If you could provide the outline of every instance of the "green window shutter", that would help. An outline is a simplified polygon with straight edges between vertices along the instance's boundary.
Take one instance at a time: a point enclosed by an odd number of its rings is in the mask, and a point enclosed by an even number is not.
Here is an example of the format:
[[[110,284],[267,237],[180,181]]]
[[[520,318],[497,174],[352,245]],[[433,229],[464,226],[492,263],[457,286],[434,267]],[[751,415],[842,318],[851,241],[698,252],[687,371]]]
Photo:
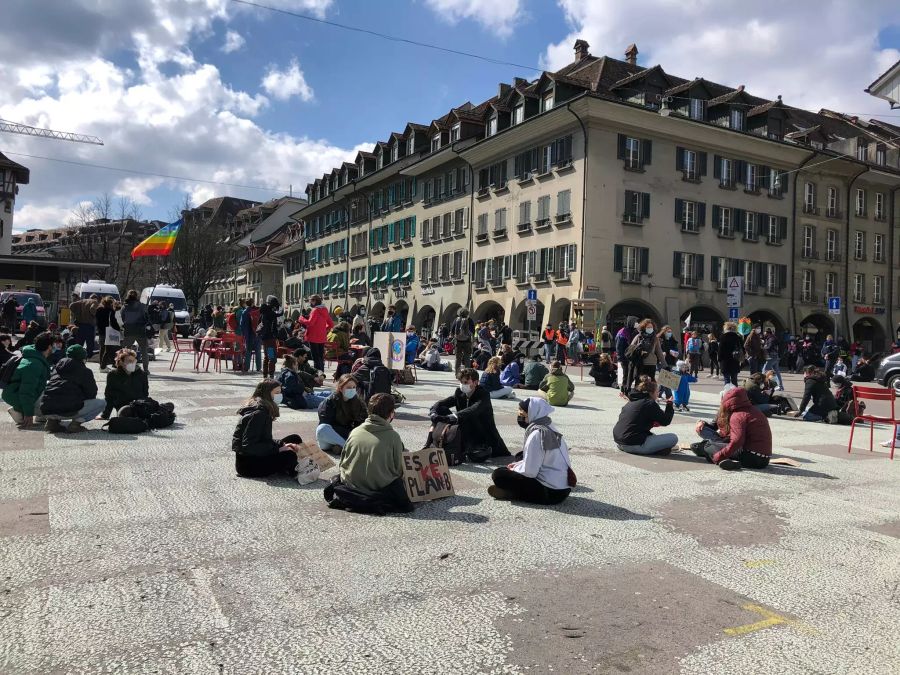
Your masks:
[[[399,237],[400,241],[404,241],[407,235],[406,228],[406,219],[401,219],[403,220],[398,221],[399,229]]]
[[[416,216],[412,216],[411,215],[409,229],[410,227],[410,237],[413,238],[416,236]]]
[[[395,243],[395,223],[391,222],[388,226],[388,243]]]

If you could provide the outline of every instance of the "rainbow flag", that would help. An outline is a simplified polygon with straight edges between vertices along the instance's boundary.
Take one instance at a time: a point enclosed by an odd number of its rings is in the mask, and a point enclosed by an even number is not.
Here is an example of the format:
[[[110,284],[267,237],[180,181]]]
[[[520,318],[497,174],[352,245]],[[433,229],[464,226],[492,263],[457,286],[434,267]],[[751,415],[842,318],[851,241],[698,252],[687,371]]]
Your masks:
[[[182,220],[180,219],[163,227],[133,248],[131,255],[132,260],[138,257],[151,256],[168,256],[173,249],[177,235],[182,224]]]

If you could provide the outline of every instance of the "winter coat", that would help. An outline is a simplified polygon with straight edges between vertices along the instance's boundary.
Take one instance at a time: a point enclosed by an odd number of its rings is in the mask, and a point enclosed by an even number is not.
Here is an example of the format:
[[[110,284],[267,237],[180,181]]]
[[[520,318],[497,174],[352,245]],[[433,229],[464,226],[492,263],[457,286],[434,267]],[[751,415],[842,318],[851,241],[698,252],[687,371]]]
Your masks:
[[[255,306],[251,308],[245,308],[241,316],[239,326],[241,334],[246,339],[255,339],[258,326],[260,319],[260,309]]]
[[[628,361],[626,354],[628,348],[635,336],[635,332],[634,329],[626,326],[622,328],[616,333],[615,340],[615,349],[619,363],[627,363]]]
[[[133,300],[125,303],[121,310],[122,321],[125,334],[136,334],[143,335],[149,322],[149,318],[147,306],[137,300]]]
[[[22,358],[13,374],[9,383],[2,391],[2,399],[14,409],[26,416],[32,416],[35,412],[35,405],[37,400],[44,391],[51,373],[50,365],[44,355],[32,345],[28,345],[21,350]]]
[[[97,330],[101,340],[105,340],[105,334],[106,328],[111,327],[118,331],[122,331],[115,317],[115,310],[101,305],[97,310],[95,315]]]
[[[713,462],[717,464],[723,459],[731,458],[742,450],[750,451],[771,457],[772,449],[772,435],[768,420],[762,412],[751,404],[746,391],[741,388],[735,388],[728,391],[723,398],[722,404],[728,415],[728,422],[730,429],[727,445],[713,455]]]
[[[732,372],[736,373],[740,371],[740,366],[744,355],[742,338],[739,334],[733,331],[727,331],[720,337],[719,344],[720,364],[723,372]]]
[[[283,368],[278,375],[277,379],[281,386],[284,404],[293,409],[306,409],[306,404],[305,395],[306,389],[299,373],[297,373],[287,368]]]
[[[367,393],[369,397],[377,393],[391,393],[392,376],[390,371],[382,362],[380,350],[376,348],[370,348],[366,353],[363,364],[357,371],[360,377],[368,386]]]
[[[405,356],[406,360],[406,364],[410,364],[414,361],[419,349],[420,339],[416,333],[411,335],[407,334]]]
[[[273,438],[272,432],[273,420],[270,412],[260,403],[255,401],[240,409],[238,413],[241,417],[233,432],[232,441],[232,451],[240,455],[259,457],[274,455],[279,452],[279,445]]]
[[[44,391],[41,408],[42,414],[63,414],[77,412],[83,407],[85,401],[97,398],[98,389],[93,373],[85,364],[83,360],[74,358],[62,358],[54,368]]]
[[[858,363],[857,368],[851,373],[850,380],[853,382],[873,382],[875,378],[875,368],[869,363]]]
[[[536,386],[540,385],[544,378],[549,372],[548,368],[541,362],[537,361],[530,361],[525,365],[523,374],[524,378],[524,386]]]
[[[74,302],[69,305],[69,309],[72,317],[72,321],[77,324],[92,324],[98,307],[98,302],[88,299],[83,299]]]
[[[757,332],[753,329],[744,342],[744,348],[748,358],[752,358],[760,361],[764,361],[766,357],[761,337]]]
[[[674,372],[680,376],[680,382],[678,387],[673,393],[673,397],[675,405],[688,405],[690,401],[691,390],[690,389],[690,384],[697,382],[697,378],[690,374],[678,371]]]
[[[589,372],[589,376],[595,379],[595,386],[614,386],[617,381],[617,377],[618,373],[615,365],[611,363],[603,365],[599,363],[594,363]]]
[[[825,418],[829,412],[838,409],[838,405],[830,389],[827,375],[820,376],[809,376],[805,378],[804,385],[804,394],[799,409],[801,412],[805,411],[808,403],[812,401],[813,405],[810,412],[821,417]]]
[[[671,402],[667,402],[664,410],[644,392],[632,391],[628,396],[629,402],[625,404],[621,410],[619,418],[613,430],[613,438],[618,445],[631,446],[641,446],[651,434],[652,427],[657,423],[661,426],[668,426],[672,421],[674,414],[674,407]]]
[[[450,396],[435,403],[431,409],[431,414],[445,415],[455,408],[464,448],[482,444],[489,445],[492,449],[492,456],[505,456],[509,454],[507,447],[496,427],[490,395],[483,387],[477,385],[469,397],[465,395],[459,388]]]
[[[575,386],[568,377],[561,369],[554,369],[545,376],[538,389],[547,393],[547,401],[554,406],[566,406],[570,397],[570,393],[574,392]]]
[[[107,411],[118,409],[139,399],[145,399],[149,397],[149,385],[146,373],[138,366],[134,372],[130,374],[126,371],[118,367],[109,372],[106,382],[104,396],[107,403]]]
[[[350,432],[364,422],[367,417],[366,406],[359,396],[349,400],[345,400],[340,392],[335,391],[319,405],[318,412],[319,424],[329,424],[342,438],[348,438]]]
[[[520,369],[517,361],[513,360],[504,368],[500,375],[500,383],[504,386],[516,387],[520,382]]]
[[[346,329],[335,325],[327,336],[327,343],[334,343],[337,347],[327,349],[325,353],[326,357],[331,359],[335,359],[349,352],[350,342],[350,338]]]
[[[325,344],[327,333],[335,325],[328,310],[323,305],[318,305],[311,310],[309,318],[301,316],[298,319],[299,323],[306,328],[306,342],[313,344]]]
[[[12,318],[14,319],[17,313],[18,309],[18,303],[15,296],[10,296],[3,305],[3,315],[8,319]]]
[[[490,392],[497,391],[503,388],[500,379],[500,373],[490,373],[486,371],[481,374],[479,382],[480,386],[490,393]]]
[[[648,335],[646,333],[636,335],[630,344],[635,347],[635,351],[639,350],[644,354],[640,359],[640,363],[644,366],[654,366],[658,364],[665,363],[665,355],[662,350],[659,339],[653,334]],[[632,362],[639,357],[636,354]]]
[[[22,318],[27,324],[36,319],[37,315],[37,307],[33,299],[34,298],[29,298],[24,305],[22,311]]]
[[[767,334],[763,342],[763,347],[767,359],[778,359],[780,355],[780,344],[778,338],[773,334]]]
[[[403,477],[404,467],[403,455],[404,447],[399,435],[386,420],[376,415],[370,415],[364,422],[350,433],[341,454],[340,467],[340,476],[343,482],[351,487],[368,494],[375,494],[396,480]]]
[[[260,322],[259,335],[260,340],[271,340],[277,338],[277,333],[279,320],[283,313],[277,306],[272,306],[267,303],[259,307],[259,320]]]

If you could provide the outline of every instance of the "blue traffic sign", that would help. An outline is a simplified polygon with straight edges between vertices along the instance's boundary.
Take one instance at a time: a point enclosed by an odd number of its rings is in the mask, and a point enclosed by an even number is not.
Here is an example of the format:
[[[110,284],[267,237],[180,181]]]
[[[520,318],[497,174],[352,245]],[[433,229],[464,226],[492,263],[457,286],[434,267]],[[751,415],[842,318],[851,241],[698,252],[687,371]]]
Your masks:
[[[527,291],[527,299],[530,300],[537,300],[537,290],[535,289],[530,289],[528,290]]]
[[[839,314],[841,310],[841,298],[838,296],[833,296],[828,298],[829,313],[835,314]]]
[[[729,319],[738,319],[739,317],[739,308],[737,307],[729,307]]]

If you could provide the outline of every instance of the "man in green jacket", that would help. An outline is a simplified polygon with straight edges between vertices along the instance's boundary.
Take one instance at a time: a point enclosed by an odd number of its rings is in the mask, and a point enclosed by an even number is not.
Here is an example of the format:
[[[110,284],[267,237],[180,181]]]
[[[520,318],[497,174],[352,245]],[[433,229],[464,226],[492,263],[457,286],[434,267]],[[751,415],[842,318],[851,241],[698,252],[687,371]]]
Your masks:
[[[539,386],[548,372],[547,368],[541,361],[540,355],[535,354],[530,362],[525,365],[523,376],[523,383],[522,388],[532,390],[538,390]]]
[[[560,361],[554,361],[551,365],[549,373],[544,378],[540,385],[540,390],[546,392],[546,396],[549,403],[554,406],[566,406],[573,396],[575,387],[574,384],[563,371]]]
[[[369,401],[367,420],[351,431],[342,451],[340,466],[340,478],[345,485],[367,495],[379,497],[402,511],[410,511],[411,507],[403,481],[403,443],[398,433],[391,427],[390,422],[394,417],[395,401],[391,394],[374,394]]]
[[[22,429],[34,423],[35,412],[39,414],[42,394],[49,379],[51,370],[48,358],[53,348],[53,335],[49,332],[43,332],[36,337],[33,345],[28,345],[22,349],[22,358],[8,385],[2,390],[2,399],[11,406],[8,412],[17,425]]]

